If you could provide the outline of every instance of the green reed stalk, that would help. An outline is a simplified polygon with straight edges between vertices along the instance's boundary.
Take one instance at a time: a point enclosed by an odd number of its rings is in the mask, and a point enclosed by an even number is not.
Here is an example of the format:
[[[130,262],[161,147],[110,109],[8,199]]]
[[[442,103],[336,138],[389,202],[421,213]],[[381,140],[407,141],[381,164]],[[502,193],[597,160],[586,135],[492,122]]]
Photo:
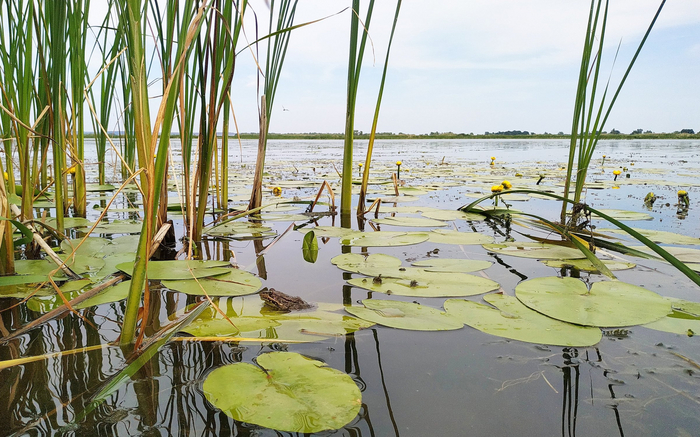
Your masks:
[[[144,214],[145,218],[137,250],[120,340],[122,344],[130,344],[134,340],[139,307],[146,278],[149,248],[156,228],[159,204],[163,183],[166,178],[170,131],[179,89],[178,81],[185,67],[192,42],[196,38],[200,31],[204,13],[209,7],[208,2],[202,5],[189,23],[187,33],[177,43],[177,54],[171,79],[166,86],[154,125],[150,121],[144,45],[145,25],[147,7],[138,0],[119,0],[120,12],[125,24],[130,83],[133,94],[132,105],[133,109],[136,144],[139,160],[139,165],[145,175],[141,179],[144,195]]]
[[[271,1],[270,8],[265,73],[263,94],[261,100],[259,119],[260,134],[259,138],[255,172],[249,207],[251,209],[259,207],[262,202],[262,185],[268,134],[275,96],[287,50],[293,27],[294,16],[296,11],[297,1],[283,0],[278,3],[278,7],[275,20],[275,1]]]
[[[228,93],[232,82],[235,62],[235,49],[231,23],[232,11],[231,4],[219,15],[220,1],[216,0],[215,5],[211,13],[207,32],[200,33],[200,38],[197,45],[197,60],[200,64],[200,103],[201,111],[199,133],[199,157],[198,204],[192,239],[198,242],[201,238],[208,197],[213,162],[215,155],[217,136],[216,130],[222,109],[226,105]]]
[[[576,167],[574,195],[574,203],[580,202],[590,162],[607,120],[623,86],[663,7],[666,0],[662,1],[637,48],[633,57],[610,102],[606,104],[609,82],[605,87],[597,103],[597,93],[602,55],[606,31],[609,1],[605,0],[604,8],[601,12],[604,0],[591,0],[591,5],[585,38],[574,108],[569,154],[564,191],[564,196],[568,198],[573,177],[574,160],[576,156]],[[566,204],[562,204],[561,221],[564,224],[566,217]],[[577,217],[572,217],[573,222],[577,221]],[[598,40],[597,51],[595,44]]]
[[[74,184],[74,212],[76,216],[85,217],[86,213],[86,196],[84,158],[84,133],[85,129],[84,104],[84,95],[83,91],[87,83],[86,37],[89,31],[88,26],[88,17],[90,5],[90,0],[75,0],[67,3],[68,11],[68,31],[69,47],[68,56],[70,64],[70,88],[72,105],[71,118],[71,164],[74,168],[73,180]]]
[[[401,0],[398,0],[391,32],[388,44],[379,92],[368,145],[361,186],[357,209],[357,213],[358,217],[363,215],[365,211],[365,201],[369,177],[369,173],[378,120],[388,66],[390,51],[401,6]]]
[[[358,34],[360,25],[359,14],[360,0],[353,0],[351,16],[350,46],[349,51],[346,120],[344,142],[343,165],[341,180],[341,224],[345,227],[350,227],[350,222],[352,187],[354,127],[354,123],[356,100],[363,57],[374,4],[374,0],[370,0],[360,43],[358,49]]]

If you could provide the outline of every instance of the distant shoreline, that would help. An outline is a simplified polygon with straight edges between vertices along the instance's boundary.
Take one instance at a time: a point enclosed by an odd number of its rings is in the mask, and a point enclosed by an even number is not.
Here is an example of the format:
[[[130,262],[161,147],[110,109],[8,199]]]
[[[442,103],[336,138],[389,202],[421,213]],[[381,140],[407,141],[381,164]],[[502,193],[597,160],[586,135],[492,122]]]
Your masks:
[[[386,140],[421,140],[444,139],[465,139],[470,140],[505,139],[519,140],[528,139],[556,139],[565,140],[569,139],[570,135],[544,134],[516,135],[455,134],[451,133],[431,134],[396,134],[383,133],[375,135],[375,139]],[[600,140],[700,140],[700,133],[693,134],[669,133],[650,133],[646,134],[602,134]],[[344,134],[338,133],[269,133],[267,139],[274,140],[344,140]],[[253,139],[258,139],[259,135],[255,133],[241,133],[239,138],[248,140]],[[354,136],[354,140],[369,140],[369,134],[362,133]],[[96,138],[94,133],[86,133],[84,138]],[[235,133],[230,133],[229,139],[234,140],[238,137]],[[111,138],[117,138],[122,135],[114,134]],[[179,135],[172,135],[171,138],[179,138]]]

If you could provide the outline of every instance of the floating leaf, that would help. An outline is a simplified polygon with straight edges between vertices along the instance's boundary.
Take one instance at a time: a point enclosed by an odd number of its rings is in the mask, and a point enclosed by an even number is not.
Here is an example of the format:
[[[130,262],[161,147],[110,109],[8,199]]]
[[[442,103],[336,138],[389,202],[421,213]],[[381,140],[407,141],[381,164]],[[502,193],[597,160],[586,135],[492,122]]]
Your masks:
[[[328,226],[317,226],[313,228],[304,227],[297,230],[302,233],[307,233],[313,230],[317,237],[323,238],[328,237],[341,237],[356,236],[362,235],[362,233],[351,229],[338,227]]]
[[[363,307],[353,306],[344,307],[347,312],[368,321],[389,327],[408,330],[431,331],[453,330],[463,328],[463,323],[453,316],[449,315],[434,308],[414,303],[397,301],[366,299],[362,301]]]
[[[222,275],[231,271],[230,267],[225,269],[224,266],[231,266],[227,261],[172,260],[170,261],[149,261],[147,269],[147,275],[149,280],[180,280],[209,277],[211,276]],[[131,275],[133,271],[134,262],[125,262],[117,265],[116,267],[123,272]]]
[[[116,302],[127,298],[130,284],[130,281],[125,281],[113,286],[107,288],[96,295],[74,306],[73,309],[82,309],[106,303]],[[54,292],[51,296],[41,297],[32,297],[27,303],[27,307],[33,311],[44,313],[51,311],[63,305],[64,301]],[[69,301],[88,291],[95,285],[89,280],[84,279],[67,282],[60,287],[65,298]]]
[[[389,255],[381,254],[371,254],[365,257],[364,255],[350,253],[348,254],[341,254],[331,259],[332,263],[342,269],[347,271],[359,273],[361,270],[374,269],[381,271],[383,269],[389,269],[393,270],[399,268],[402,263],[398,258]]]
[[[227,272],[212,278],[204,278],[197,281],[191,280],[167,280],[163,280],[162,283],[167,288],[185,293],[189,295],[196,295],[200,296],[204,295],[203,288],[209,296],[238,296],[255,293],[262,287],[262,283],[258,277],[244,270],[234,269],[215,269],[218,270],[224,270]],[[149,265],[149,279],[152,279],[150,269],[152,264],[157,262],[151,262]],[[191,276],[185,279],[192,279]]]
[[[116,187],[110,184],[105,184],[101,185],[97,184],[86,184],[86,192],[107,192],[116,190]]]
[[[315,263],[317,259],[318,255],[318,243],[314,231],[312,231],[306,234],[303,239],[302,246],[303,256],[304,260],[310,263]]]
[[[276,233],[272,231],[272,228],[264,226],[259,223],[236,221],[232,221],[216,226],[205,231],[206,235],[217,236],[223,236],[233,238],[235,239],[243,237],[253,238],[256,237],[265,237],[271,234],[276,236]]]
[[[94,232],[101,234],[122,234],[137,233],[141,232],[143,224],[141,221],[131,220],[115,220],[109,223],[105,222],[101,222],[98,226],[95,227]]]
[[[64,260],[67,266],[74,272],[77,274],[95,273],[105,266],[105,261],[101,258],[91,256],[84,254],[79,254],[71,256],[64,254],[57,254],[60,259]]]
[[[40,275],[18,275],[4,276],[0,276],[0,287],[16,285],[36,283],[40,283],[47,280],[47,276],[39,274]]]
[[[679,260],[685,263],[700,263],[700,249],[696,249],[680,247],[674,247],[664,247],[662,248],[675,257]],[[646,246],[630,246],[630,248],[634,249],[655,255],[657,254]]]
[[[64,217],[64,228],[80,228],[89,226],[93,223],[91,221],[85,218],[81,217]],[[45,224],[53,228],[57,227],[55,218],[50,217],[46,219]],[[36,204],[33,205],[37,208]]]
[[[484,300],[497,308],[466,300],[456,299],[450,299],[445,302],[444,306],[447,313],[455,316],[462,322],[483,332],[501,337],[533,343],[561,346],[567,346],[582,347],[591,346],[599,342],[602,336],[601,329],[574,325],[550,318],[528,308],[514,297],[498,293],[484,296]]]
[[[657,294],[641,287],[617,281],[599,282],[593,283],[589,292],[585,283],[578,279],[572,278],[543,277],[527,280],[517,285],[515,290],[517,298],[526,305],[536,311],[556,319],[581,325],[608,327],[630,326],[652,322],[666,316],[671,310],[670,303]]]
[[[375,219],[370,220],[376,224],[392,226],[415,227],[441,227],[447,225],[443,221],[426,218],[406,217],[385,217],[387,218]]]
[[[498,289],[500,284],[489,279],[464,273],[446,273],[428,272],[422,269],[412,268],[390,270],[361,270],[360,273],[371,274],[375,278],[354,278],[347,281],[352,285],[363,288],[371,291],[404,296],[419,297],[459,297],[477,295]]]
[[[429,233],[411,232],[402,232],[380,231],[378,232],[370,232],[362,233],[356,236],[355,234],[341,238],[341,244],[345,245],[365,247],[379,247],[400,246],[417,244],[425,241],[429,239]]]
[[[673,311],[665,317],[653,322],[644,325],[644,327],[660,331],[673,333],[683,335],[692,336],[700,334],[700,303],[687,301],[679,299],[674,299],[666,298],[670,303]]]
[[[334,311],[342,309],[341,305],[319,303],[318,308],[308,311],[296,311],[289,313],[269,310],[258,296],[245,298],[238,298],[242,303],[238,314],[231,309],[227,313],[231,323],[215,311],[205,313],[183,330],[189,334],[200,337],[234,337],[257,338],[262,342],[282,342],[286,341],[303,342],[311,342],[334,336],[339,336],[372,326],[373,323]]]
[[[607,215],[614,219],[628,221],[652,220],[654,218],[652,216],[646,213],[640,212],[622,210],[612,209],[598,209],[598,211]],[[593,218],[601,219],[601,218],[593,213]]]
[[[502,255],[508,255],[527,258],[546,259],[578,259],[585,258],[585,255],[577,249],[558,245],[534,242],[507,242],[495,244],[483,244],[482,246],[487,250]]]
[[[474,221],[481,221],[486,220],[484,216],[480,214],[461,212],[463,211],[449,210],[430,210],[422,213],[422,216],[432,219],[447,221],[459,220]]]
[[[571,259],[569,260],[543,260],[542,262],[547,266],[556,268],[571,267],[584,271],[593,272],[598,272],[597,268],[587,259]],[[614,271],[629,269],[636,267],[635,263],[610,260],[601,260],[609,270]]]
[[[429,234],[429,241],[433,243],[444,244],[475,245],[489,243],[493,242],[493,237],[488,236],[477,232],[462,232],[454,230],[436,229]]]
[[[103,238],[95,237],[89,237],[83,240],[79,238],[70,240],[65,240],[61,242],[61,249],[67,254],[72,253],[74,249],[76,249],[75,254],[80,255],[97,256],[95,255],[110,253],[111,251],[110,247],[111,241]]]
[[[667,244],[690,245],[700,245],[700,239],[693,237],[676,233],[666,231],[652,230],[636,228],[631,228],[656,243]],[[630,236],[625,231],[618,229],[598,229],[597,232],[610,232]]]
[[[414,262],[412,266],[419,267],[427,271],[435,272],[467,273],[486,269],[490,267],[493,263],[489,261],[462,259],[456,259],[434,258],[436,259],[431,259]]]
[[[207,377],[202,388],[208,401],[236,420],[287,432],[310,433],[342,428],[356,417],[362,404],[361,392],[350,376],[323,363],[292,352],[271,352],[257,357],[257,366],[246,363],[237,363],[221,367],[211,372]]]

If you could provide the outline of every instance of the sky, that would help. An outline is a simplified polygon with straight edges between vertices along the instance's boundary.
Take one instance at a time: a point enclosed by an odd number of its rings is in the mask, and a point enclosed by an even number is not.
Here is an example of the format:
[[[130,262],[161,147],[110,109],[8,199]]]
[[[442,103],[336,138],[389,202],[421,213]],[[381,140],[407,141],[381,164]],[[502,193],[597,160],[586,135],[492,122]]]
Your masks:
[[[570,131],[577,78],[590,2],[585,0],[469,0],[434,0],[430,2],[404,0],[402,6],[393,43],[378,126],[378,132],[411,133],[449,132],[478,134],[511,130],[557,133]],[[629,133],[638,128],[655,132],[671,132],[689,128],[700,131],[700,0],[671,0],[666,4],[619,97],[605,128]],[[343,132],[345,123],[350,13],[351,0],[299,0],[296,24],[329,17],[322,21],[293,30],[269,125],[272,133]],[[658,0],[612,0],[601,76],[616,88],[659,4]],[[396,2],[392,0],[378,0],[369,30],[372,45],[366,50],[357,101],[355,129],[370,131]],[[250,50],[239,54],[231,93],[238,127],[241,132],[258,131],[258,72]],[[260,32],[267,28],[267,1],[250,0],[259,21]],[[252,13],[248,16],[245,37],[249,43],[256,39]],[[159,95],[162,84],[154,79],[150,95]],[[363,0],[360,16],[364,19],[367,0]],[[616,65],[611,65],[619,44]],[[260,45],[260,56],[264,59],[264,45]],[[158,101],[153,99],[153,114]]]
[[[429,2],[406,0],[402,5],[392,48],[378,127],[379,132],[427,133],[432,132],[479,133],[510,130],[538,132],[570,132],[577,77],[590,1],[539,0],[523,2],[508,0],[436,0]],[[686,128],[700,130],[700,3],[696,0],[673,0],[666,4],[621,93],[606,126],[627,133],[639,128],[656,132],[671,132]],[[349,10],[323,21],[297,30],[292,35],[277,94],[270,128],[271,132],[340,132],[344,131],[349,33]],[[610,11],[602,74],[616,87],[660,3],[651,0],[613,0]],[[367,51],[360,80],[356,117],[356,130],[370,131],[395,5],[395,1],[378,0],[369,30],[375,52]],[[237,121],[242,132],[257,130],[256,79],[252,55],[244,53],[239,57],[233,92]],[[300,0],[296,20],[297,24],[334,14],[351,5],[349,0]],[[260,18],[267,13],[262,1],[255,6]],[[611,63],[619,43],[620,51],[614,68]]]

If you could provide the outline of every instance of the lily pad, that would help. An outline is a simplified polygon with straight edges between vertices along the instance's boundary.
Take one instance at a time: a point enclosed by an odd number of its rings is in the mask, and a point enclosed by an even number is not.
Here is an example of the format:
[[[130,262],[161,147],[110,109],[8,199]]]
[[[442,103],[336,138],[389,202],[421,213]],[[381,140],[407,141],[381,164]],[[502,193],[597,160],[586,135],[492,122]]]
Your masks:
[[[418,267],[430,272],[466,273],[482,270],[489,268],[493,263],[489,261],[462,259],[455,259],[438,258],[434,259],[431,259],[419,261],[412,263],[413,266]]]
[[[261,235],[272,230],[272,228],[263,226],[259,223],[232,221],[211,228],[205,231],[206,235],[219,236],[235,236],[241,234],[253,234],[251,235],[259,234]]]
[[[73,256],[69,256],[66,254],[58,254],[58,257],[65,261],[67,266],[74,272],[77,274],[97,273],[105,265],[105,261],[102,258],[90,256],[85,254],[78,254]]]
[[[532,242],[506,242],[495,244],[483,244],[482,246],[487,250],[502,255],[507,255],[526,258],[547,259],[580,259],[586,257],[580,250],[573,248],[551,244]]]
[[[700,238],[693,237],[676,233],[665,231],[632,228],[636,231],[656,243],[667,244],[690,245],[700,245]],[[618,229],[598,229],[597,232],[610,232],[630,236],[625,231]]]
[[[355,306],[344,307],[346,311],[365,320],[385,326],[400,329],[424,331],[434,331],[453,330],[462,328],[464,324],[455,317],[431,307],[409,302],[369,299],[362,300],[363,307]]]
[[[398,258],[389,255],[381,254],[371,254],[366,257],[362,255],[350,253],[348,254],[341,254],[331,259],[331,262],[343,270],[359,273],[362,269],[375,269],[379,270],[386,269],[395,269],[400,267],[402,263]]]
[[[392,226],[417,227],[439,227],[446,226],[446,222],[427,218],[405,217],[385,217],[387,218],[375,219],[370,220],[376,224]]]
[[[597,268],[587,259],[556,260],[543,260],[542,262],[547,266],[556,268],[571,267],[584,271],[593,272],[598,272]],[[612,271],[624,270],[633,268],[637,265],[635,263],[610,260],[602,260],[603,263]]]
[[[26,284],[36,283],[40,283],[47,280],[47,276],[39,274],[40,275],[20,275],[0,276],[0,287],[17,285]]]
[[[64,217],[64,228],[79,228],[86,227],[92,224],[90,220],[80,217]],[[47,225],[55,229],[57,225],[55,218],[47,218],[45,222]],[[35,202],[34,206],[38,207]]]
[[[500,284],[489,279],[464,273],[446,273],[428,272],[422,269],[414,268],[406,268],[391,270],[361,270],[360,273],[373,275],[375,278],[354,278],[347,281],[352,285],[372,291],[403,296],[420,297],[460,297],[477,295],[498,289]]]
[[[572,278],[543,277],[527,280],[516,286],[516,298],[532,309],[553,318],[571,323],[590,326],[611,327],[629,326],[649,323],[665,316],[671,311],[670,303],[657,294],[641,287],[619,281],[597,282],[592,284],[589,292],[585,283],[578,279]]]
[[[533,343],[560,346],[582,347],[591,346],[599,342],[602,337],[601,329],[579,326],[553,319],[530,309],[514,297],[497,293],[484,296],[484,300],[495,307],[460,299],[450,299],[445,302],[444,306],[447,313],[455,316],[464,323],[474,328],[486,333],[506,338]]]
[[[231,265],[225,261],[201,261],[191,260],[187,261],[175,260],[173,261],[149,261],[147,269],[147,275],[149,280],[183,280],[197,278],[201,278],[225,274],[230,272],[231,268],[224,268]],[[116,267],[123,272],[131,275],[133,271],[134,262],[127,262],[116,265]]]
[[[321,238],[326,237],[345,237],[352,236],[361,235],[361,233],[357,231],[350,229],[338,227],[328,226],[317,226],[312,228],[306,227],[297,230],[302,233],[306,233],[312,230],[314,231],[316,236]]]
[[[429,233],[429,241],[433,243],[444,244],[473,245],[484,244],[493,242],[493,237],[476,232],[462,232],[454,230],[436,229]]]
[[[673,311],[665,317],[643,326],[651,329],[683,335],[692,336],[700,334],[700,303],[687,301],[679,299],[669,299]]]
[[[377,231],[379,232],[367,232],[356,235],[354,234],[341,238],[341,244],[345,245],[367,247],[379,247],[400,246],[417,244],[425,241],[429,239],[429,233],[411,232]]]
[[[373,323],[344,314],[335,312],[342,309],[341,305],[319,303],[318,308],[308,311],[296,311],[289,313],[268,310],[258,296],[237,298],[242,301],[241,308],[238,313],[232,310],[226,311],[231,323],[215,311],[206,312],[183,330],[192,335],[200,337],[233,337],[258,338],[261,343],[290,341],[299,342],[311,342],[320,340],[328,337],[339,336],[372,326]]]
[[[185,293],[189,295],[204,295],[204,291],[211,296],[238,296],[255,293],[262,287],[262,283],[258,277],[246,271],[237,269],[226,269],[228,273],[211,278],[204,278],[197,281],[191,280],[163,280],[162,283],[167,288]],[[151,274],[149,269],[149,279]]]
[[[72,307],[75,309],[82,309],[106,303],[116,302],[127,298],[130,284],[130,281],[125,281],[102,291],[98,294]],[[43,313],[51,311],[65,304],[59,295],[54,294],[50,296],[34,297],[27,302],[27,306],[30,310]],[[90,290],[93,286],[90,280],[83,279],[67,282],[60,287],[66,299],[70,300]]]
[[[249,363],[237,363],[218,368],[208,375],[202,388],[208,401],[236,420],[287,432],[310,433],[342,428],[356,417],[362,404],[361,392],[350,376],[323,363],[292,352],[271,352],[257,357],[257,366]]]
[[[109,184],[98,185],[100,184],[86,184],[86,192],[107,192],[116,190],[116,186]]]
[[[75,254],[93,256],[100,253],[105,254],[112,251],[107,247],[111,244],[110,240],[97,237],[89,237],[83,240],[79,238],[70,240],[65,240],[61,242],[61,248],[65,254],[71,254],[75,249]]]
[[[691,266],[691,265],[687,263],[700,263],[700,249],[687,248],[681,247],[666,247],[666,246],[662,248],[675,257],[679,260]],[[645,252],[653,255],[657,254],[646,246],[630,246],[630,248]]]
[[[95,227],[94,232],[100,234],[122,234],[137,233],[141,232],[143,224],[141,221],[131,220],[115,220],[112,222],[102,222],[97,226]]]
[[[481,221],[486,220],[484,216],[480,214],[461,212],[463,211],[449,210],[430,210],[422,213],[422,216],[432,219],[447,221],[459,220],[474,221]]]
[[[652,216],[646,213],[641,212],[621,210],[615,209],[597,209],[601,212],[617,220],[632,221],[648,220],[652,220],[654,218]],[[593,214],[593,217],[599,219],[601,218]]]

